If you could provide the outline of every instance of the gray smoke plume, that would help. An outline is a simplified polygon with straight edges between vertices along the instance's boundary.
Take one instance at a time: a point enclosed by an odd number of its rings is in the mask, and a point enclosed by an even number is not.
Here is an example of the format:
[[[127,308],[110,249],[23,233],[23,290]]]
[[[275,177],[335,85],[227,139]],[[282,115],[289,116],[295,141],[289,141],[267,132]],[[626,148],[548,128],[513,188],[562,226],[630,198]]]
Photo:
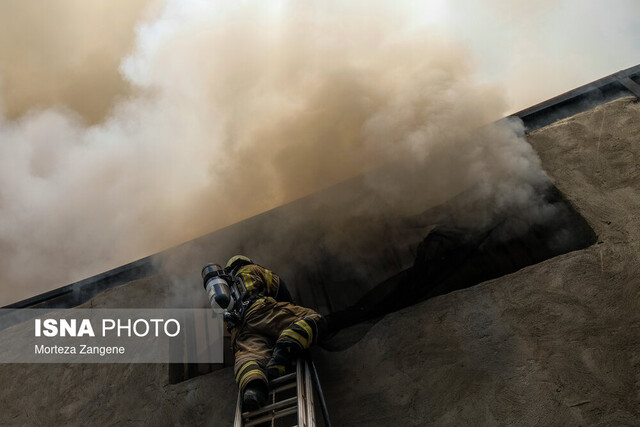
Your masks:
[[[0,118],[0,280],[7,303],[89,276],[210,232],[351,177],[380,168],[391,172],[369,175],[365,182],[385,203],[377,206],[391,214],[408,215],[438,204],[472,188],[464,199],[475,206],[474,214],[460,220],[481,223],[516,206],[532,205],[532,212],[544,213],[533,191],[546,180],[536,155],[512,125],[491,125],[506,108],[497,88],[474,83],[466,49],[414,24],[411,5],[383,2],[234,2],[166,1],[147,22],[138,27],[134,51],[120,64],[121,73],[133,88],[133,94],[115,103],[106,119],[89,127],[69,108],[36,109],[18,119]],[[353,215],[370,207],[353,203]],[[406,181],[406,171],[414,171],[413,179]],[[319,226],[332,227],[326,217]]]

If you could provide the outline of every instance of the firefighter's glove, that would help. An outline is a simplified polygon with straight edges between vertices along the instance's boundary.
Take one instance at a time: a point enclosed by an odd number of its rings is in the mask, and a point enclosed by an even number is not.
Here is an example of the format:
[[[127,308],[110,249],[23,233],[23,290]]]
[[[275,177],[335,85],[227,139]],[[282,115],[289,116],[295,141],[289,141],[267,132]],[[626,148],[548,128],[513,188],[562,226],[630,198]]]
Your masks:
[[[291,346],[276,345],[273,351],[273,353],[266,367],[266,371],[267,375],[270,380],[277,378],[293,370],[292,364],[294,355],[293,354]]]

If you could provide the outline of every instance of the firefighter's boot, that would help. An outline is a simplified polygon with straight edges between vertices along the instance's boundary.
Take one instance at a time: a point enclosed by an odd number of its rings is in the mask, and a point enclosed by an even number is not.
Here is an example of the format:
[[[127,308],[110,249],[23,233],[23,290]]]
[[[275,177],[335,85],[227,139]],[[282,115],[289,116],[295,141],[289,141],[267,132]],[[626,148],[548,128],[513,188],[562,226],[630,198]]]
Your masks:
[[[260,380],[254,380],[249,383],[246,387],[243,393],[243,412],[254,411],[262,407],[266,402],[268,393],[268,389],[266,383]]]

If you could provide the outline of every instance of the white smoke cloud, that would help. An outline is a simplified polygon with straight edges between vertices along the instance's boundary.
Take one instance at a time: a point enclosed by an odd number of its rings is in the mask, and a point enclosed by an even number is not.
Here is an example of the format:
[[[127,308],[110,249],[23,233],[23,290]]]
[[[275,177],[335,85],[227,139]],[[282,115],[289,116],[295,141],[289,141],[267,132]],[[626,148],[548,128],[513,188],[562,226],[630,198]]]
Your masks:
[[[89,276],[185,241],[391,161],[417,173],[413,182],[373,181],[368,184],[387,196],[393,209],[405,214],[439,203],[474,185],[473,200],[489,200],[475,216],[479,223],[515,205],[531,203],[535,188],[545,180],[536,155],[511,127],[489,126],[506,108],[497,88],[474,83],[469,51],[414,23],[416,5],[381,2],[242,2],[166,1],[152,20],[139,26],[134,52],[120,63],[123,75],[134,87],[136,94],[116,103],[102,123],[87,127],[73,111],[61,108],[35,110],[17,120],[0,119],[0,280],[7,303]]]
[[[507,114],[520,110],[607,75],[640,63],[640,2],[633,0],[593,0],[586,2],[581,0],[543,1],[533,3],[525,0],[452,0],[449,4],[455,17],[448,24],[448,31],[467,43],[479,59],[479,70],[484,80],[500,82],[504,88],[504,95],[508,105]]]

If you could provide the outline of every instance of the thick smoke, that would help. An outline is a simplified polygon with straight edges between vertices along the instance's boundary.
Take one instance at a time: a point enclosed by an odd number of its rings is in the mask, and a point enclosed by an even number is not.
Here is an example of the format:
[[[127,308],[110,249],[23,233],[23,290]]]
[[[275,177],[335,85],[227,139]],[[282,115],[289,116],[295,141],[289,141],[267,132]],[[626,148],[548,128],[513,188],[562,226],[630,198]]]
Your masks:
[[[139,27],[134,52],[121,63],[121,72],[134,88],[136,95],[115,103],[106,120],[88,127],[73,111],[62,108],[35,110],[15,121],[4,117],[0,123],[0,281],[4,289],[20,288],[2,302],[8,303],[105,270],[196,237],[359,174],[380,169],[366,183],[388,203],[377,207],[391,214],[411,214],[436,205],[466,191],[464,200],[476,210],[464,220],[478,225],[512,208],[528,205],[545,210],[535,199],[535,188],[546,182],[535,153],[510,125],[490,125],[506,108],[496,88],[475,84],[468,51],[412,23],[412,9],[387,2],[233,2],[167,1],[154,18]]]
[[[130,92],[130,87],[118,72],[118,65],[122,58],[132,48],[135,24],[150,0],[94,0],[87,2],[72,0],[55,0],[43,2],[38,0],[8,0],[0,2],[0,85],[2,86],[7,118],[16,119],[34,107],[47,108],[63,104],[80,113],[84,120],[91,123],[98,123],[109,110],[114,99]]]

